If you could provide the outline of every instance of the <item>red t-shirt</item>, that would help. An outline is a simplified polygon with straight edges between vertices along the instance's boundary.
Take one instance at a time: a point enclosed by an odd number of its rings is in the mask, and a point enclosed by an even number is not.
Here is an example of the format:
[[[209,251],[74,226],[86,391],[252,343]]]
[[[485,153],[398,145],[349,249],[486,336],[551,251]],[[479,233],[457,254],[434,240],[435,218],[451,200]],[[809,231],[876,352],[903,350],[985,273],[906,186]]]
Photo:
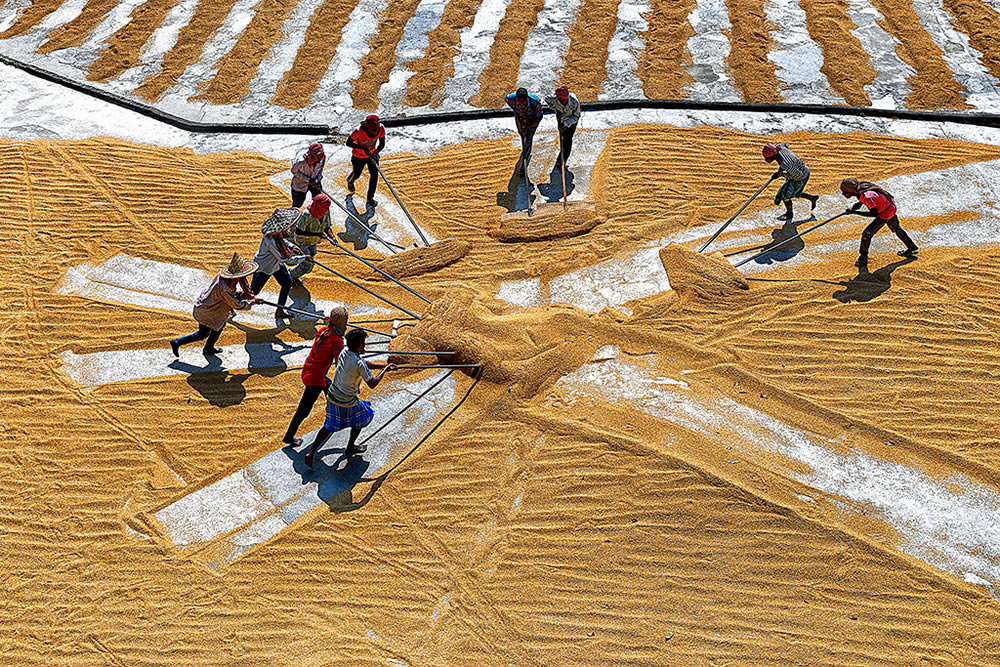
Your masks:
[[[374,153],[378,140],[386,135],[384,127],[380,124],[378,133],[375,137],[371,137],[364,129],[360,128],[357,129],[349,136],[355,143],[367,149],[369,153]],[[359,158],[366,158],[370,155],[360,148],[352,148],[352,156]]]
[[[345,346],[343,337],[329,332],[325,326],[319,333],[314,341],[313,346],[306,360],[302,370],[302,378],[305,386],[325,386],[329,369]]]
[[[896,213],[896,207],[893,201],[889,199],[884,195],[875,191],[867,191],[861,193],[858,197],[859,201],[865,204],[869,209],[877,212],[877,219],[890,220]]]

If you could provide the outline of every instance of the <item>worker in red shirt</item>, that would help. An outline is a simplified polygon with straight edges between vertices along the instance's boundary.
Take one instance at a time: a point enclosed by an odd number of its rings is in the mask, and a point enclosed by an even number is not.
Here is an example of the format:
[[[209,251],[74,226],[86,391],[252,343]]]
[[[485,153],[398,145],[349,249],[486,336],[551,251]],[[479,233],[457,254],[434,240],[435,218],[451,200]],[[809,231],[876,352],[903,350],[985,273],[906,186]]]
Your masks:
[[[305,387],[296,411],[293,416],[282,442],[296,447],[302,444],[302,439],[296,437],[297,430],[304,419],[308,417],[317,399],[323,392],[330,381],[326,375],[344,347],[344,336],[348,321],[348,313],[345,307],[339,306],[332,309],[328,318],[327,325],[320,330],[314,340],[312,348],[302,369],[302,380]]]
[[[906,257],[916,256],[918,247],[901,227],[897,214],[896,205],[892,195],[875,184],[850,177],[843,180],[840,187],[842,193],[846,198],[857,197],[859,202],[846,209],[846,213],[856,215],[876,218],[863,230],[859,252],[859,257],[855,264],[858,267],[867,267],[869,247],[874,234],[884,226],[888,226],[905,245],[906,249],[897,253],[901,256]],[[869,211],[859,211],[863,204]]]
[[[364,167],[368,167],[370,177],[367,194],[367,205],[374,208],[377,204],[374,198],[378,176],[375,164],[379,161],[379,153],[385,148],[385,130],[377,115],[369,115],[356,130],[351,133],[346,143],[352,149],[352,171],[347,180],[347,187],[349,192],[354,193],[354,182],[360,177]]]

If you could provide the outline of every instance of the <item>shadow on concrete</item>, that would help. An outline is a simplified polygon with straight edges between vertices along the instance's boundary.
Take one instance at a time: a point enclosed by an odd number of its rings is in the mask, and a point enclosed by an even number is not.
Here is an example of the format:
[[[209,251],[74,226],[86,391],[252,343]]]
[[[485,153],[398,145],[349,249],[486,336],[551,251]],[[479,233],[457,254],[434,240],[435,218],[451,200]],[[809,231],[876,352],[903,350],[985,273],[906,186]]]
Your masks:
[[[291,461],[295,472],[301,475],[303,484],[313,483],[317,485],[316,495],[335,512],[347,512],[361,508],[373,497],[384,480],[384,476],[377,478],[358,501],[354,500],[354,489],[363,478],[370,465],[368,461],[359,456],[347,457],[345,451],[347,432],[343,434],[345,444],[334,447],[327,446],[336,434],[330,436],[318,452],[311,470],[305,466],[303,453],[296,450],[291,446],[285,446],[282,450]]]
[[[563,193],[562,175],[560,173],[559,165],[554,165],[550,173],[548,182],[537,186],[540,194],[544,197],[546,202],[557,202],[562,201]],[[566,179],[566,193],[567,197],[572,194],[575,188],[575,175],[568,167],[565,171]]]
[[[917,257],[907,257],[901,260],[885,266],[873,272],[869,272],[867,267],[859,267],[858,275],[847,282],[839,283],[846,288],[836,292],[831,296],[842,303],[861,302],[868,302],[889,290],[891,286],[891,274],[896,269],[917,260]]]
[[[784,243],[775,249],[768,252],[768,248],[774,247],[799,233],[798,226],[816,220],[815,215],[811,215],[807,218],[798,221],[792,220],[786,221],[783,226],[771,231],[772,241],[760,249],[765,253],[753,261],[758,264],[769,265],[776,262],[784,262],[793,258],[806,247],[802,237]]]
[[[509,212],[523,210],[527,210],[529,205],[528,190],[525,184],[526,182],[521,171],[521,160],[519,159],[515,165],[506,192],[499,192],[496,197],[497,205],[504,208]],[[532,203],[536,197],[532,194]]]

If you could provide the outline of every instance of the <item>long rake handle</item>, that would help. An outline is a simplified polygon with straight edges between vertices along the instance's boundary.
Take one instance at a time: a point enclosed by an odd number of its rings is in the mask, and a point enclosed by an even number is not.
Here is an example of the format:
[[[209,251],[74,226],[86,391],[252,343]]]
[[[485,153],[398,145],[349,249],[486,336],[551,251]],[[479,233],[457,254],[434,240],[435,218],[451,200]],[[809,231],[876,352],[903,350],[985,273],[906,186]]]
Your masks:
[[[348,249],[335,241],[328,239],[335,246],[349,255],[360,261],[386,278],[429,304],[431,301],[422,295],[401,282],[397,279]]]
[[[325,314],[301,310],[290,306],[279,306],[279,304],[258,298],[257,301],[260,303],[278,308],[298,314],[311,319],[321,320],[326,318]],[[367,332],[384,336],[391,338],[395,338],[397,334],[380,331],[353,324],[350,324],[351,327],[361,329]]]
[[[319,266],[334,274],[340,278],[382,301],[413,317],[420,321],[420,316],[407,309],[400,306],[351,279],[331,268],[313,258],[312,261]]]
[[[414,228],[426,247],[431,245],[422,231],[412,217],[394,189],[385,176],[378,163],[371,155],[369,158],[370,162],[375,168],[377,172],[385,183],[408,219],[411,224]]]
[[[334,204],[356,222],[369,232],[370,236],[385,246],[394,254],[406,248],[386,241],[380,237],[363,221],[359,217],[353,213],[337,199],[324,192],[323,193],[327,195]]]
[[[758,196],[776,179],[772,177],[730,218],[711,236],[699,250],[699,253],[703,252]]]
[[[808,233],[817,229],[822,226],[847,214],[848,213],[844,212],[823,221],[801,232],[770,247],[766,250],[736,264],[733,266],[738,267],[771,252],[777,248],[793,240],[801,237]]]

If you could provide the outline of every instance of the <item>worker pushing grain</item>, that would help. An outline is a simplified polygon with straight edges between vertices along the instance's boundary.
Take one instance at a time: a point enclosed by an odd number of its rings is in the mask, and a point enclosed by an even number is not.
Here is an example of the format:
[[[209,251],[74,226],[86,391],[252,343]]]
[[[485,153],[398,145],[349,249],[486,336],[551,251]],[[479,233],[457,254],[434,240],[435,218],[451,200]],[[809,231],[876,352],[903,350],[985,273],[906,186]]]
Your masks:
[[[332,202],[326,194],[320,194],[315,196],[305,212],[299,217],[294,229],[294,242],[303,254],[311,258],[315,257],[317,253],[317,245],[322,238],[335,243],[332,233],[332,223],[329,211]],[[309,261],[303,261],[289,271],[295,285],[302,285],[301,277],[312,271],[315,262]]]
[[[291,169],[292,176],[291,190],[292,208],[300,208],[305,201],[307,190],[314,198],[322,192],[323,169],[326,161],[324,149],[320,143],[311,143],[303,154],[299,155],[293,162]]]
[[[303,441],[295,436],[303,420],[308,417],[317,399],[330,384],[327,373],[344,348],[344,336],[348,321],[348,310],[341,305],[331,309],[326,325],[317,333],[301,373],[304,389],[302,396],[284,437],[282,443],[298,447]]]
[[[357,438],[364,427],[370,424],[374,417],[374,412],[369,402],[359,399],[360,385],[363,380],[370,389],[376,388],[387,372],[396,371],[396,364],[369,363],[361,356],[365,351],[366,331],[353,328],[346,336],[346,346],[337,359],[334,377],[327,389],[327,411],[326,420],[307,450],[304,459],[306,467],[312,469],[316,452],[330,434],[345,428],[351,429],[345,455],[351,456],[363,453],[367,448],[363,445],[356,445]],[[380,372],[373,377],[370,368],[381,368]]]
[[[280,288],[276,317],[284,319],[291,317],[284,308],[293,280],[285,264],[293,266],[303,261],[313,262],[311,257],[303,257],[302,251],[288,240],[288,232],[294,226],[301,216],[301,212],[295,208],[288,209],[276,209],[263,224],[261,230],[263,237],[254,260],[258,267],[252,278],[251,287],[253,294],[257,296],[272,276],[278,281]]]
[[[840,182],[841,192],[845,198],[857,197],[858,202],[845,210],[847,214],[876,218],[862,232],[858,259],[855,264],[858,267],[867,267],[870,243],[875,233],[884,226],[888,226],[907,247],[897,254],[904,257],[916,256],[918,247],[901,227],[897,214],[895,199],[889,192],[872,183],[849,177]],[[862,205],[868,207],[868,211],[859,211]]]
[[[556,168],[562,167],[564,159],[568,161],[573,143],[573,137],[582,116],[582,111],[580,103],[576,95],[570,92],[568,86],[561,86],[556,88],[554,96],[546,97],[545,102],[547,106],[555,111],[557,124],[560,140],[560,153],[556,161]]]
[[[506,96],[506,103],[514,112],[516,126],[521,139],[522,149],[518,170],[524,173],[530,160],[534,135],[543,116],[542,104],[537,96],[528,93],[526,89],[522,87]]]
[[[769,163],[777,161],[779,168],[771,179],[782,177],[786,179],[774,197],[775,206],[783,202],[786,209],[784,213],[779,215],[777,219],[785,221],[793,218],[792,199],[797,198],[804,198],[811,202],[811,210],[815,209],[818,196],[807,193],[804,190],[810,176],[810,170],[802,159],[790,150],[787,143],[783,142],[778,144],[770,143],[764,145],[762,151],[765,161]]]
[[[179,355],[179,348],[188,343],[204,340],[203,355],[212,357],[223,350],[214,346],[234,310],[246,310],[255,300],[254,295],[245,278],[255,272],[259,266],[254,262],[248,262],[234,252],[229,265],[220,271],[209,285],[197,298],[192,313],[199,326],[198,331],[170,341],[171,349],[175,357]]]
[[[386,140],[385,129],[377,115],[370,115],[351,134],[347,140],[346,145],[352,149],[352,171],[347,180],[347,188],[352,194],[355,190],[354,183],[360,176],[366,165],[369,172],[369,181],[367,193],[367,207],[375,207],[377,203],[374,197],[378,180],[378,172],[376,166],[381,152],[384,148]]]

